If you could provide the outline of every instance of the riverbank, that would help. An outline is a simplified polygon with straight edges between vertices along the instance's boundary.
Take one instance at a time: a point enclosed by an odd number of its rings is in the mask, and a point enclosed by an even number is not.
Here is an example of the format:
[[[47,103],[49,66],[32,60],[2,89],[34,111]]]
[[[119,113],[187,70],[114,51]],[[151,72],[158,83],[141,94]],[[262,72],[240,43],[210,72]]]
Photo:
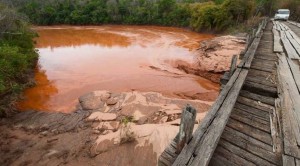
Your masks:
[[[117,165],[156,165],[158,157],[165,148],[178,132],[182,108],[187,104],[190,104],[197,109],[197,117],[194,125],[198,125],[204,117],[218,94],[218,92],[200,93],[189,92],[178,94],[179,98],[167,97],[159,93],[149,92],[141,92],[134,90],[130,92],[94,91],[83,95],[76,100],[76,111],[69,114],[51,112],[53,113],[29,111],[19,113],[10,118],[0,120],[0,142],[1,156],[0,165],[60,165],[64,164],[71,165]],[[193,61],[187,61],[177,60],[164,62],[175,68],[195,76],[200,75],[217,83],[221,74],[228,69],[232,55],[237,54],[242,50],[244,41],[232,36],[225,36],[203,41],[194,55]],[[150,70],[157,70],[156,67]]]

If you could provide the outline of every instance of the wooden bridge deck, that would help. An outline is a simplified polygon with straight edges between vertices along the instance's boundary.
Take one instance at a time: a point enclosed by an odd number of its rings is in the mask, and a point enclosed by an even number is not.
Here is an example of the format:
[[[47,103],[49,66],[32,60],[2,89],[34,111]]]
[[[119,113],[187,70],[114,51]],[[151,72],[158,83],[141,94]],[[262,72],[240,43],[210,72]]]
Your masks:
[[[274,22],[263,22],[249,40],[244,57],[231,76],[227,72],[222,80],[223,88],[218,98],[207,115],[179,154],[176,153],[176,138],[160,157],[160,165],[234,165],[300,165],[300,60],[300,24],[289,22]]]

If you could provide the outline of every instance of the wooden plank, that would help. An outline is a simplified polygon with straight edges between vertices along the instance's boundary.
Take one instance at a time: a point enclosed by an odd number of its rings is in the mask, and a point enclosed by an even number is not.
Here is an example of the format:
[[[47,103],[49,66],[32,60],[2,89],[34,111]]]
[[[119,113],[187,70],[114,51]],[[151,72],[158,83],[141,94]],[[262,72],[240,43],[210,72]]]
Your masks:
[[[254,108],[250,106],[245,105],[240,103],[236,103],[235,108],[246,112],[254,115],[261,118],[262,119],[269,122],[270,121],[269,117],[269,113],[258,109]]]
[[[300,93],[300,67],[299,62],[300,61],[296,60],[287,59],[289,66],[293,76],[294,82],[295,82],[299,93]]]
[[[227,160],[227,159],[220,155],[214,155],[212,158],[210,163],[208,164],[211,166],[239,166],[235,164]]]
[[[283,162],[283,166],[296,166],[295,163],[295,159],[293,157],[285,155],[282,156]]]
[[[253,127],[257,128],[264,131],[268,133],[271,133],[270,124],[265,121],[261,120],[263,119],[256,118],[256,116],[251,116],[251,114],[247,114],[246,112],[238,110],[239,109],[234,109],[230,117],[231,118],[236,120],[241,121],[246,124]]]
[[[263,85],[272,87],[277,88],[277,81],[275,77],[275,75],[271,74],[267,77],[257,76],[249,75],[246,79],[246,81],[255,82],[253,83],[263,84]]]
[[[219,109],[223,103],[228,93],[231,89],[233,85],[236,81],[242,70],[243,69],[237,68],[235,72],[230,79],[221,92],[216,101],[212,106],[205,117],[202,121],[199,126],[194,133],[193,136],[192,140],[183,148],[180,154],[173,165],[180,165],[188,163],[188,162],[190,158],[193,154],[195,150],[197,145],[204,135],[204,134],[207,130],[207,129],[215,118]]]
[[[212,123],[210,127],[202,141],[197,145],[197,148],[194,154],[196,155],[192,163],[192,165],[207,165],[209,162],[211,158],[219,140],[227,122],[232,111],[242,86],[244,82],[248,72],[248,70],[242,70],[237,80],[233,86],[221,107],[219,113],[216,118]]]
[[[257,101],[247,98],[240,96],[239,96],[237,100],[238,102],[251,107],[264,111],[270,114],[271,113],[273,112],[274,107],[266,104],[260,103],[262,102]]]
[[[238,66],[238,67],[242,68],[240,67],[250,68],[251,63],[253,59],[258,46],[260,41],[261,37],[257,38],[255,38],[251,45],[245,54],[244,58],[240,63]]]
[[[277,59],[272,57],[266,56],[259,56],[255,55],[254,59],[262,60],[276,62],[277,60]]]
[[[280,36],[278,31],[277,31],[274,27],[272,31],[274,35],[273,50],[274,52],[279,53],[283,52],[283,49],[280,42]]]
[[[252,64],[263,67],[264,68],[265,67],[269,68],[273,68],[273,70],[276,66],[276,62],[272,61],[268,61],[257,59],[255,58],[252,63]]]
[[[268,133],[248,125],[240,121],[235,120],[230,118],[227,124],[227,126],[236,130],[240,131],[240,132],[250,136],[263,142],[272,146],[272,139],[270,134]]]
[[[276,155],[275,153],[265,150],[261,148],[254,143],[249,141],[246,139],[240,138],[235,135],[232,133],[224,132],[221,138],[232,144],[237,146],[242,149],[247,151],[257,156],[274,164],[279,164],[280,159]]]
[[[251,91],[261,95],[272,97],[277,97],[277,89],[274,87],[261,84],[253,82],[247,80],[245,83],[244,87],[242,88],[245,90]]]
[[[300,145],[300,129],[299,125],[300,119],[300,102],[299,104],[300,98],[299,91],[297,90],[297,86],[294,79],[290,69],[289,67],[288,60],[284,55],[279,55],[280,59],[279,64],[279,72],[281,80],[281,84],[285,99],[286,98],[290,98],[290,100],[284,100],[284,104],[287,109],[288,114],[290,111],[290,116],[288,116],[293,129],[294,135],[296,139],[298,145]]]
[[[289,58],[296,59],[300,59],[298,55],[298,54],[289,41],[286,37],[281,37],[281,40],[284,46],[284,48],[286,52],[287,53]]]
[[[240,132],[227,126],[226,127],[224,131],[225,132],[223,133],[228,132],[228,134],[233,135],[237,137],[242,140],[246,140],[244,141],[251,143],[249,144],[253,144],[258,147],[264,150],[271,152],[273,152],[273,149],[271,145],[270,147],[270,145],[260,141],[252,137],[250,137],[250,136]]]
[[[240,92],[240,96],[246,97],[256,101],[261,101],[263,103],[268,104],[272,106],[275,106],[275,99],[271,97],[263,96],[260,95],[255,93],[252,93],[248,91],[243,90]]]
[[[295,157],[296,165],[296,166],[300,166],[300,160],[296,158]]]
[[[257,165],[266,166],[268,166],[275,165],[255,155],[250,153],[247,151],[240,148],[239,147],[232,144],[223,139],[220,140],[220,145],[224,148],[233,153]]]
[[[290,33],[290,31],[287,31],[285,32],[288,40],[289,40],[293,47],[296,51],[298,55],[299,58],[300,52],[300,45],[299,44],[293,37]]]
[[[255,69],[258,70],[272,73],[274,70],[274,68],[266,67],[268,66],[262,67],[261,65],[253,64],[251,65],[251,69]]]
[[[240,166],[255,166],[255,164],[251,162],[246,160],[239,156],[234,154],[235,153],[232,153],[226,149],[221,146],[218,146],[215,152],[213,157],[216,156],[221,156],[225,158],[232,163],[237,165]],[[222,166],[222,163],[221,164]]]
[[[271,77],[272,77],[272,74],[273,76],[275,72],[273,73],[271,73],[259,70],[254,69],[250,69],[252,70],[249,70],[249,74],[247,75],[251,76],[255,76],[253,77],[258,76],[266,78]]]
[[[296,41],[299,45],[300,43],[300,37],[299,39],[298,35],[296,35],[292,30],[290,31],[289,32]]]

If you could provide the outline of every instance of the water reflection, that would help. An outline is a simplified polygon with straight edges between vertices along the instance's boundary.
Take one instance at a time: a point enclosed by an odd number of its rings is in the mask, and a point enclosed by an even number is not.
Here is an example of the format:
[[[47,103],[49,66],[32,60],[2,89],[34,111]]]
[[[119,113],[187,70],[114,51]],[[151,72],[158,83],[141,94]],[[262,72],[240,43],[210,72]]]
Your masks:
[[[35,70],[35,77],[36,85],[33,87],[24,91],[25,98],[30,98],[30,100],[24,100],[19,102],[18,105],[21,108],[33,109],[40,110],[48,110],[51,106],[49,102],[48,101],[52,98],[50,97],[58,93],[58,89],[56,87],[53,82],[48,79],[46,74],[44,70],[40,70],[39,66]]]
[[[95,90],[106,90],[119,92],[135,90],[142,91],[151,91],[160,92],[168,96],[177,96],[182,93],[204,93],[217,92],[219,86],[205,79],[186,74],[174,68],[169,64],[176,60],[192,61],[194,57],[194,50],[199,46],[199,41],[214,37],[210,35],[200,34],[177,28],[160,27],[150,26],[110,26],[88,27],[77,27],[59,26],[55,27],[36,27],[40,37],[37,40],[37,47],[40,53],[39,62],[40,68],[37,68],[35,76],[38,85],[25,91],[25,95],[26,99],[19,104],[21,110],[36,109],[36,110],[69,112],[75,109],[78,97],[83,94]]]

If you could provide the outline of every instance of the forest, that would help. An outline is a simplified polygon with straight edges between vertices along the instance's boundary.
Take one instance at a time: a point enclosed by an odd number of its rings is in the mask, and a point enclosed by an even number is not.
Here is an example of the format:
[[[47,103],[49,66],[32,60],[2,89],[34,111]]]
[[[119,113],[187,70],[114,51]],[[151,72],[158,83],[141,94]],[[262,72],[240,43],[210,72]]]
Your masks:
[[[42,25],[55,25],[60,24],[83,25],[119,24],[152,25],[160,25],[169,26],[188,27],[196,31],[210,30],[215,31],[223,31],[230,27],[243,23],[251,17],[258,17],[266,15],[273,15],[275,10],[280,7],[288,8],[292,10],[292,15],[299,15],[299,0],[287,0],[283,1],[277,0],[154,0],[68,0],[49,0],[45,1],[35,0],[14,0],[8,2],[13,6],[17,7],[20,12],[26,14],[30,19],[33,24]]]

